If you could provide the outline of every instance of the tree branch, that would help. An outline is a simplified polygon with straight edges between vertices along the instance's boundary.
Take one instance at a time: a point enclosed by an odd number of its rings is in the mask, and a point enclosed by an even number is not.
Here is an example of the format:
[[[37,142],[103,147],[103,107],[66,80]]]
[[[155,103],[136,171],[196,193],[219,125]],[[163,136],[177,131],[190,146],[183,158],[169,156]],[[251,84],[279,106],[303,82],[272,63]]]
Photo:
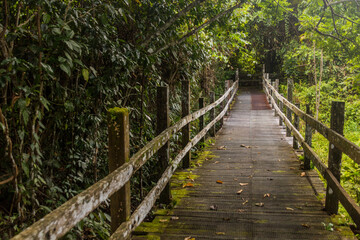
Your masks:
[[[172,18],[167,20],[165,24],[161,27],[153,34],[147,37],[145,41],[142,45],[144,47],[146,47],[151,41],[154,37],[159,35],[161,34],[167,29],[177,20],[182,17],[189,11],[194,7],[199,4],[200,4],[206,0],[196,0],[187,6],[173,17]]]
[[[150,55],[155,55],[164,50],[172,46],[174,46],[183,42],[188,38],[215,21],[226,14],[231,12],[237,8],[238,8],[241,6],[242,2],[240,2],[232,7],[220,13],[211,19],[207,21],[201,25],[197,27],[179,39],[175,41],[173,41],[157,50],[153,53]]]

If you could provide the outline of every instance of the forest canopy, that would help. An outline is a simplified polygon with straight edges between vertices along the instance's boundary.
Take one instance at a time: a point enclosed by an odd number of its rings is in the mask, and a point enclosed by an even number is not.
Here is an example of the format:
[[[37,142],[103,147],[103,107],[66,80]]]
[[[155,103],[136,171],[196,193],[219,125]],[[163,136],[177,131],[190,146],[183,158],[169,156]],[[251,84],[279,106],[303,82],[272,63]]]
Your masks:
[[[240,76],[260,75],[264,63],[267,72],[272,73],[284,83],[287,78],[293,78],[296,84],[296,98],[304,102],[311,102],[315,112],[315,95],[319,94],[319,120],[329,123],[329,102],[333,99],[347,100],[346,116],[351,126],[351,132],[359,133],[360,111],[360,0],[195,0],[191,1],[181,0],[115,0],[3,0],[0,9],[0,239],[7,239],[39,219],[107,174],[107,129],[106,110],[113,107],[127,107],[130,111],[131,124],[130,135],[131,153],[135,153],[157,134],[153,121],[156,117],[155,107],[156,86],[169,85],[171,93],[171,123],[181,117],[180,84],[183,79],[191,82],[192,100],[202,96],[208,99],[209,91],[215,91],[218,97],[224,92],[224,81],[233,77],[235,69],[240,69]],[[104,204],[81,224],[67,235],[71,239],[83,235],[106,239],[109,235],[108,205]],[[137,204],[156,179],[154,158],[131,182],[137,190],[132,203]],[[355,178],[345,174],[354,182],[352,192],[360,202],[360,179]],[[358,171],[358,166],[348,166],[350,173]],[[353,140],[359,144],[359,139],[355,133]],[[171,144],[172,148],[177,151],[177,144]],[[191,109],[196,109],[194,100]]]

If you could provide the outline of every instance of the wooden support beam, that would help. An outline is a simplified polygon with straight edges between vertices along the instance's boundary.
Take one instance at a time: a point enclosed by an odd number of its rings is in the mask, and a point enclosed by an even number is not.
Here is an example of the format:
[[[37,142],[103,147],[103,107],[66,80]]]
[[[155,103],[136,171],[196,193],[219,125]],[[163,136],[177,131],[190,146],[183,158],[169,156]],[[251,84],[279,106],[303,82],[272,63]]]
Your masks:
[[[214,108],[210,110],[210,121],[213,121],[215,117],[215,108]],[[215,137],[216,130],[215,128],[215,124],[214,127],[213,125],[209,131],[211,137]],[[211,103],[215,102],[215,94],[214,92],[210,92],[210,101]]]
[[[129,161],[129,111],[125,108],[113,108],[108,111],[108,123],[109,147],[108,158],[109,172],[112,172],[124,164]],[[122,224],[120,223],[127,221],[130,216],[130,208],[131,204],[130,201],[131,197],[130,188],[130,182],[127,182],[122,188],[113,194],[110,198],[111,226],[111,232],[115,232],[117,228]]]
[[[199,132],[203,130],[204,126],[204,115],[202,115],[201,117],[200,115],[199,122]],[[202,109],[204,106],[204,99],[205,98],[201,97],[199,99],[199,109]],[[203,147],[205,142],[205,138],[204,137],[200,139],[200,146]],[[223,118],[220,119],[223,121]],[[223,110],[223,107],[222,108]]]
[[[182,117],[184,117],[190,114],[190,83],[188,80],[184,80],[183,82],[182,80]],[[182,128],[182,147],[183,149],[187,145],[190,140],[190,123],[189,123]],[[190,164],[191,156],[191,151],[190,151],[184,156],[183,161],[183,168],[189,168]]]
[[[305,141],[311,148],[312,146],[312,127],[306,121],[305,136]],[[310,170],[310,157],[306,151],[304,151],[304,169],[306,170]],[[306,114],[311,115],[310,106],[309,104],[306,104]]]
[[[282,126],[283,124],[283,123],[282,119],[280,115],[281,115],[281,112],[282,114],[284,110],[282,109],[284,108],[283,103],[281,100],[279,103],[280,112],[279,113],[279,125]],[[283,94],[280,95],[283,97]]]
[[[331,116],[330,128],[343,136],[344,122],[345,102],[332,101]],[[337,148],[334,144],[330,142],[329,145],[329,152],[328,165],[329,169],[340,184],[341,161],[342,157],[342,151]],[[326,194],[325,209],[331,214],[337,214],[338,210],[339,198],[335,193],[334,195],[334,191],[328,184]]]
[[[169,86],[158,86],[157,89],[157,127],[156,132],[158,136],[160,134],[170,126],[169,113]],[[168,140],[163,146],[163,147],[158,150],[159,171],[158,173],[160,179],[163,173],[169,165],[170,155],[170,145]],[[160,195],[160,203],[167,204],[171,203],[171,198],[170,183],[167,183]]]
[[[290,102],[294,101],[293,100],[293,81],[292,79],[288,79],[287,84],[287,100]],[[286,107],[286,117],[290,120],[288,121],[292,122],[292,113],[290,108],[288,107]],[[291,136],[291,131],[289,127],[286,127],[286,136],[289,137]]]
[[[294,126],[299,132],[299,129],[300,119],[298,115],[294,114]],[[293,137],[293,148],[295,149],[299,149],[299,144],[296,138],[297,137]],[[294,105],[298,108],[300,108],[300,104],[298,103]]]

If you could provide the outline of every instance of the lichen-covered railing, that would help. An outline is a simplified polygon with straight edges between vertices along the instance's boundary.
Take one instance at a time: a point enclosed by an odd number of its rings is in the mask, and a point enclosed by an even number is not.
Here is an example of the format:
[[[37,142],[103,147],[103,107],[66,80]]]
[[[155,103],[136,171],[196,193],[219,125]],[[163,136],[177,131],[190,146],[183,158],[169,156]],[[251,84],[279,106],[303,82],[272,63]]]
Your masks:
[[[117,228],[110,239],[125,239],[129,237],[132,230],[140,224],[149,212],[162,191],[170,179],[182,159],[191,149],[196,144],[201,140],[210,129],[214,129],[215,124],[224,117],[236,93],[238,86],[238,79],[232,85],[219,99],[195,112],[184,117],[172,126],[166,129],[135,154],[125,163],[112,172],[104,178],[68,201],[11,239],[15,240],[24,239],[28,240],[33,239],[57,239],[65,235],[68,231],[99,206],[103,202],[127,184],[134,173],[139,169],[160,149],[169,141],[173,134],[177,133],[181,129],[193,121],[201,117],[206,113],[210,111],[214,112],[215,107],[223,104],[222,110],[217,116],[212,118],[210,123],[205,127],[192,139],[187,143],[185,147],[168,166],[165,170],[157,184],[149,193],[131,216]]]
[[[341,153],[344,153],[357,163],[360,164],[360,147],[342,136],[343,122],[343,115],[344,103],[333,102],[332,113],[332,126],[336,126],[332,129],[301,110],[278,92],[278,81],[274,81],[274,87],[270,82],[269,76],[265,72],[263,79],[263,84],[264,90],[272,106],[275,110],[275,114],[279,115],[280,121],[284,121],[287,127],[291,132],[296,140],[300,143],[304,151],[305,161],[305,168],[310,168],[310,159],[327,182],[326,201],[325,209],[332,214],[337,214],[338,208],[338,202],[340,201],[359,229],[360,225],[360,208],[356,202],[345,190],[340,183]],[[311,147],[311,137],[306,135],[311,134],[311,128],[314,129],[324,136],[329,142],[329,158],[328,167],[322,162],[320,158]],[[306,124],[305,139],[299,131],[299,127],[298,118],[301,118]],[[283,106],[287,106],[287,112],[286,117],[283,111]],[[294,113],[294,121],[291,120],[291,113]],[[340,111],[336,111],[336,106],[340,106]],[[291,92],[291,85],[287,90]]]

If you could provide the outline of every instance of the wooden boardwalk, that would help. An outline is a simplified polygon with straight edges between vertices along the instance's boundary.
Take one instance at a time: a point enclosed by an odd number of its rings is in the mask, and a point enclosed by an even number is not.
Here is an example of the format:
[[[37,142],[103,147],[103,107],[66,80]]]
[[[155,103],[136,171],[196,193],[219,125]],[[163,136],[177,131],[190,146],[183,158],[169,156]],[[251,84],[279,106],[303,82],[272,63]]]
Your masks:
[[[284,135],[284,129],[278,126],[278,120],[270,109],[263,94],[257,90],[242,90],[233,107],[230,116],[216,137],[216,142],[211,151],[214,156],[203,162],[202,166],[189,170],[182,171],[182,176],[190,175],[194,180],[179,177],[172,180],[172,185],[179,188],[172,193],[184,194],[182,190],[183,183],[192,182],[195,186],[187,188],[187,192],[178,203],[174,209],[167,211],[159,211],[156,217],[152,223],[143,223],[134,233],[133,239],[179,239],[183,240],[189,237],[197,239],[354,239],[346,228],[333,232],[325,230],[323,224],[330,223],[330,218],[323,210],[323,204],[315,197],[313,185],[321,185],[316,177],[301,176],[300,163]],[[308,172],[307,175],[314,176],[314,172]]]

